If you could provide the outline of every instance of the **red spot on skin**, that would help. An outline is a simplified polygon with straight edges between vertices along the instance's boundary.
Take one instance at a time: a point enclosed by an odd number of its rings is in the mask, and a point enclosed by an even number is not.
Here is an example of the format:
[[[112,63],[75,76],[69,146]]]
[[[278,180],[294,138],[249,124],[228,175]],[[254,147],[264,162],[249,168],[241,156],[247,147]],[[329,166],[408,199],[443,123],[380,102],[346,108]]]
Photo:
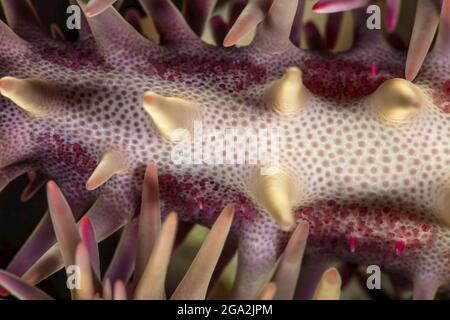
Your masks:
[[[450,113],[450,80],[446,80],[441,86],[434,90],[434,94],[433,99],[435,104],[445,113]]]
[[[395,242],[395,250],[397,255],[401,254],[404,250],[406,246],[405,242],[401,240],[399,240]]]
[[[450,96],[450,80],[447,80],[443,85],[442,89],[443,93],[447,96]]]
[[[378,74],[378,69],[376,64],[374,63],[372,63],[371,70],[372,77],[373,76],[377,76]]]
[[[151,59],[146,65],[150,65],[147,69],[140,67],[138,71],[146,73],[150,75],[157,75],[165,80],[172,81],[180,81],[191,85],[193,76],[202,77],[207,82],[221,89],[229,91],[242,91],[254,85],[266,82],[266,72],[265,68],[245,59],[222,58],[214,57],[205,57],[186,55],[178,55],[174,57],[161,57],[157,59]]]
[[[67,50],[62,48],[56,47],[42,47],[37,48],[35,52],[39,57],[43,59],[62,66],[69,68],[73,70],[77,70],[84,67],[91,67],[95,68],[100,67],[107,68],[104,59],[93,49],[78,46],[73,50]]]
[[[314,209],[309,207],[310,208],[305,208],[304,211],[304,215],[308,216],[309,215],[313,213],[314,211]]]
[[[365,62],[331,59],[327,60],[323,59],[308,59],[301,66],[305,86],[313,93],[332,100],[341,101],[351,101],[362,98],[371,94],[387,79],[393,78],[402,74],[402,69],[400,65],[376,65],[376,73],[374,76],[373,64]]]
[[[80,174],[87,174],[92,172],[96,168],[97,162],[88,154],[83,150],[80,144],[76,143],[67,143],[58,135],[50,135],[49,133],[41,135],[37,138],[37,142],[44,144],[51,149],[57,158],[75,171]]]
[[[235,218],[233,221],[233,226],[239,226],[243,224],[250,223],[257,217],[257,211],[253,203],[250,199],[231,189],[222,186],[211,180],[203,179],[199,181],[194,181],[192,176],[188,175],[176,177],[168,174],[162,175],[158,178],[160,186],[160,193],[161,201],[166,202],[171,204],[171,209],[183,216],[184,213],[191,219],[202,222],[208,225],[215,221],[222,210],[227,204],[232,203],[236,204],[235,213]],[[223,195],[218,198],[218,194]]]
[[[357,242],[357,238],[353,236],[351,238],[350,236],[349,244],[350,252],[354,253],[356,249]]]
[[[408,212],[401,212],[389,207],[375,207],[354,203],[338,203],[334,201],[320,201],[309,207],[301,208],[295,212],[295,217],[300,220],[307,220],[310,225],[310,234],[308,241],[312,248],[317,248],[321,252],[343,257],[358,263],[377,260],[386,262],[391,259],[398,259],[398,254],[402,253],[408,243],[408,254],[401,255],[401,259],[409,259],[420,253],[423,248],[432,246],[436,238],[437,230],[420,216],[415,215],[415,219],[411,219],[412,214]],[[397,242],[393,243],[392,238],[398,238]],[[357,249],[358,255],[351,254]]]

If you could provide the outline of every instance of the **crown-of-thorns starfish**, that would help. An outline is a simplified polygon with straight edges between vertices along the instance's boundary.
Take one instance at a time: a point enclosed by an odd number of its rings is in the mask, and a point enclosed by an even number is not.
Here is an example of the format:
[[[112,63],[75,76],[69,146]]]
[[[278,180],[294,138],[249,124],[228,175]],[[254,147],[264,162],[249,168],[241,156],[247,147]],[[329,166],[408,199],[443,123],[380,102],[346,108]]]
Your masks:
[[[230,238],[224,243],[224,257],[239,249],[238,269],[233,292],[235,298],[257,297],[300,221],[309,222],[308,251],[295,296],[312,298],[322,273],[336,260],[360,264],[378,264],[382,270],[412,287],[414,299],[432,299],[440,286],[443,292],[449,291],[450,195],[450,155],[449,0],[419,1],[408,52],[397,51],[385,41],[381,30],[367,30],[365,7],[373,1],[317,1],[313,10],[328,13],[351,10],[358,34],[351,50],[334,54],[296,48],[302,36],[310,43],[321,43],[319,29],[310,21],[303,21],[304,1],[285,0],[233,2],[229,17],[212,19],[213,36],[220,41],[215,47],[199,40],[216,1],[187,0],[181,13],[170,0],[138,0],[144,14],[150,17],[158,32],[158,45],[139,33],[135,15],[127,15],[137,30],[120,15],[111,1],[71,1],[81,6],[84,13],[77,43],[65,42],[63,30],[52,24],[50,35],[40,28],[34,17],[42,15],[42,3],[50,12],[54,1],[3,0],[2,4],[8,25],[0,22],[1,105],[0,110],[0,190],[23,173],[32,178],[23,198],[27,199],[48,179],[59,185],[76,222],[85,212],[99,242],[134,219],[144,207],[141,191],[146,163],[155,163],[159,169],[161,211],[164,218],[176,210],[180,222],[212,226],[227,203],[236,203]],[[61,253],[55,242],[63,240],[53,231],[54,211],[50,200],[50,209],[6,269],[29,283],[37,283],[60,268],[63,260],[74,259],[79,241],[70,242],[70,251]],[[385,24],[391,41],[402,12],[401,1],[388,0]],[[265,153],[279,150],[273,176],[261,173],[267,159],[255,161],[253,155]],[[195,140],[183,149],[194,161],[174,161],[173,149],[185,142],[185,135]],[[138,244],[138,252],[159,239],[152,230],[139,232],[148,242]],[[256,33],[250,45],[239,49],[233,46],[256,26]],[[339,282],[334,271],[329,271],[322,287]],[[233,128],[232,147],[223,149],[226,131]],[[145,276],[146,263],[138,262],[135,280]],[[329,16],[330,26],[340,25],[339,15]],[[337,32],[327,32],[327,42],[336,43]],[[78,249],[79,259],[86,265],[84,245]],[[141,214],[150,226],[157,228],[159,223]],[[269,133],[276,129],[279,134],[275,141]],[[48,190],[57,190],[51,182]]]

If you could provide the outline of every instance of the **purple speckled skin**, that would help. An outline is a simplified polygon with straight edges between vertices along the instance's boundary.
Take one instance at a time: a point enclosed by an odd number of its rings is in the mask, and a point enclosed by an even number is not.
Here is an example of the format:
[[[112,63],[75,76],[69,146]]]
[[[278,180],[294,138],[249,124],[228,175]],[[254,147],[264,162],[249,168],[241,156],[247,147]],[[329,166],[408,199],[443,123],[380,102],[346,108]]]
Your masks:
[[[419,116],[406,126],[390,126],[374,115],[367,97],[386,79],[402,77],[405,55],[388,47],[378,32],[362,32],[353,51],[333,56],[303,51],[288,43],[262,35],[251,45],[241,49],[211,46],[198,39],[173,7],[161,1],[140,1],[151,12],[161,36],[161,44],[157,45],[142,37],[111,8],[89,20],[90,31],[76,43],[57,42],[20,18],[27,17],[21,1],[8,1],[13,32],[5,24],[1,25],[0,71],[2,76],[45,79],[52,82],[43,102],[45,116],[30,116],[5,97],[0,98],[0,187],[15,177],[33,169],[39,170],[58,184],[78,218],[96,202],[88,212],[98,238],[103,239],[130,220],[139,209],[141,188],[145,168],[148,163],[155,163],[159,171],[163,217],[171,210],[178,211],[181,220],[210,226],[226,203],[236,202],[236,215],[227,251],[239,246],[239,267],[236,297],[251,297],[257,292],[285,245],[288,234],[279,230],[278,225],[250,199],[246,182],[257,165],[179,165],[171,160],[172,144],[161,136],[142,107],[142,96],[147,91],[194,101],[200,105],[200,118],[204,130],[234,128],[278,128],[281,134],[280,161],[293,173],[305,199],[295,209],[296,220],[306,219],[310,222],[309,261],[316,263],[309,274],[300,276],[306,291],[320,271],[337,259],[361,264],[379,264],[383,270],[415,281],[415,289],[423,292],[425,298],[432,289],[427,284],[448,282],[450,263],[450,231],[435,213],[435,196],[450,177],[450,125],[444,106],[450,99],[444,90],[450,68],[448,57],[431,53],[415,83],[422,89],[426,97]],[[303,112],[293,117],[283,117],[265,107],[264,89],[292,66],[302,68],[304,84],[313,95]],[[20,276],[55,242],[48,214],[36,232],[7,268]],[[86,191],[86,182],[103,154],[116,149],[126,156],[127,172],[116,175],[96,191]],[[377,75],[371,72],[371,65],[378,65]]]

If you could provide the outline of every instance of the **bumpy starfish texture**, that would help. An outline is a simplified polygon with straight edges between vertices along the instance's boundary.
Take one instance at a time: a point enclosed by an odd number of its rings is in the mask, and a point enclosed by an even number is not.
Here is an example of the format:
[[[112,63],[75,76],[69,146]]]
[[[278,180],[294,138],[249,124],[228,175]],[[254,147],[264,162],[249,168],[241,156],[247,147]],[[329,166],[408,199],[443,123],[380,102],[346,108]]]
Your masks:
[[[33,285],[57,271],[63,263],[78,260],[84,267],[93,245],[80,245],[80,237],[72,231],[70,242],[61,237],[85,212],[94,234],[98,242],[127,224],[126,238],[131,240],[137,211],[146,222],[139,233],[146,234],[151,245],[138,244],[138,279],[146,276],[146,264],[163,228],[152,218],[141,214],[157,210],[144,205],[150,194],[141,195],[146,162],[158,166],[162,217],[175,210],[180,220],[211,226],[227,203],[236,203],[234,218],[224,252],[239,247],[238,273],[233,292],[235,298],[256,297],[265,285],[264,296],[273,296],[274,286],[291,293],[282,277],[267,287],[267,281],[295,226],[305,219],[309,224],[308,257],[321,259],[320,272],[305,278],[314,279],[314,285],[299,280],[297,296],[334,297],[315,293],[316,282],[334,259],[363,264],[378,264],[386,273],[399,274],[414,283],[414,298],[431,299],[439,285],[448,290],[449,278],[450,213],[448,209],[450,194],[450,133],[449,27],[449,0],[435,1],[418,11],[408,55],[384,43],[381,31],[365,29],[364,13],[353,11],[360,33],[351,51],[335,54],[299,50],[289,41],[294,21],[299,22],[304,1],[253,1],[235,18],[236,28],[217,23],[216,39],[225,39],[225,46],[232,45],[260,21],[253,43],[242,49],[208,45],[199,39],[204,22],[191,29],[181,12],[169,0],[144,0],[138,1],[157,27],[160,43],[154,44],[137,31],[106,1],[77,1],[86,14],[78,43],[56,41],[32,24],[32,13],[26,1],[4,0],[4,9],[9,25],[0,23],[1,55],[0,158],[0,189],[21,174],[37,171],[53,181],[48,185],[50,209],[6,270]],[[279,146],[277,174],[264,176],[260,171],[268,159],[254,159],[254,153]],[[325,12],[357,8],[370,1],[327,1],[315,6]],[[224,148],[216,134],[234,128],[237,151],[245,147],[244,157]],[[197,1],[183,11],[191,16],[196,5],[202,21],[214,1]],[[335,288],[341,281],[331,269],[320,282],[322,288]],[[105,290],[123,299],[123,282],[111,281]],[[129,254],[125,239],[115,258],[118,262]],[[132,266],[110,271],[111,275],[128,274]],[[433,49],[426,56],[436,29],[438,33]],[[277,130],[280,138],[275,142],[267,132]],[[295,271],[299,266],[284,263],[282,268]],[[171,139],[174,132],[181,132],[183,139]],[[55,212],[65,217],[55,225]],[[98,15],[89,11],[97,3]],[[258,133],[249,137],[249,128]],[[432,24],[423,26],[429,16]],[[185,288],[176,293],[185,296]]]

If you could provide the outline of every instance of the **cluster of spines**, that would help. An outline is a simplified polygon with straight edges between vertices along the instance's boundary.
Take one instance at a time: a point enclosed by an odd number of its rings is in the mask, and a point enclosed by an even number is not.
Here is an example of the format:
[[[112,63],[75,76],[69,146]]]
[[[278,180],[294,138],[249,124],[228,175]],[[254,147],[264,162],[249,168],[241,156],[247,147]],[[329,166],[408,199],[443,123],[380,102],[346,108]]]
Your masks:
[[[82,275],[79,288],[71,288],[72,299],[108,299],[121,300],[130,299],[145,300],[166,299],[165,282],[167,271],[175,241],[177,225],[177,215],[173,212],[168,214],[162,224],[160,219],[157,170],[155,166],[149,165],[146,172],[142,194],[143,204],[140,215],[128,224],[124,229],[113,259],[101,281],[99,252],[95,232],[89,217],[83,217],[77,225],[70,207],[57,185],[52,181],[48,182],[47,189],[49,209],[60,252],[66,267],[77,265]],[[171,299],[196,300],[205,299],[210,288],[211,280],[232,224],[234,213],[234,205],[228,205],[218,217],[185,275],[171,296]],[[308,234],[308,224],[302,221],[296,229],[287,245],[272,282],[268,282],[256,298],[264,300],[271,299],[285,299],[293,297]],[[0,271],[0,286],[19,299],[47,300],[52,298],[44,292],[7,271]],[[341,282],[340,275],[334,267],[325,271],[316,289],[314,299],[321,300],[332,300],[339,299],[341,292]]]

